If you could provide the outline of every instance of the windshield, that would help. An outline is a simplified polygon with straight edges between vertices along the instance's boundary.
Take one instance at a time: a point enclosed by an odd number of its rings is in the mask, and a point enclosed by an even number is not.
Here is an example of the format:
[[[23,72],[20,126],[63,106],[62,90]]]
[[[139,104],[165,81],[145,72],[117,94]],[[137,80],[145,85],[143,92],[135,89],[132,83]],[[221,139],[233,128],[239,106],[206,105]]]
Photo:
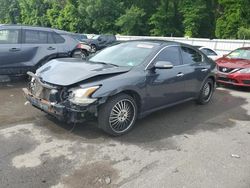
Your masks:
[[[250,60],[250,50],[246,49],[238,49],[230,53],[227,57],[233,59],[243,59]]]
[[[133,67],[138,65],[142,63],[154,50],[160,44],[149,42],[141,42],[135,41],[137,42],[128,42],[115,45],[107,48],[103,50],[88,60],[91,62],[97,62],[111,64],[119,66],[129,66]]]

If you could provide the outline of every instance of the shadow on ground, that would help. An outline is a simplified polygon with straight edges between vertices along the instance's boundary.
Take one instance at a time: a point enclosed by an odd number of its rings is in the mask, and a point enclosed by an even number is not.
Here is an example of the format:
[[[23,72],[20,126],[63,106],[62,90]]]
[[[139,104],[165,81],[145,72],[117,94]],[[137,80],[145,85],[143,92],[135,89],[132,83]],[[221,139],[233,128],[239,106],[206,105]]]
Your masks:
[[[67,130],[71,130],[73,134],[85,139],[94,139],[95,141],[99,138],[106,140],[112,139],[126,143],[136,144],[139,145],[157,141],[177,135],[183,135],[187,134],[190,135],[195,134],[200,131],[216,131],[219,129],[225,129],[233,127],[236,123],[232,120],[250,121],[250,117],[247,113],[246,109],[242,108],[241,106],[247,103],[246,99],[239,97],[232,96],[228,90],[217,90],[210,104],[202,106],[196,104],[192,101],[167,109],[156,112],[143,119],[139,120],[138,121],[133,129],[129,134],[118,137],[110,137],[97,128],[96,123],[89,123],[76,125],[76,126],[64,124],[50,118],[57,126]],[[58,133],[57,127],[50,127],[50,130]]]
[[[156,112],[143,119],[139,120],[132,131],[128,134],[121,137],[110,137],[96,127],[96,123],[90,123],[80,124],[75,126],[62,123],[57,121],[49,116],[30,106],[24,107],[25,100],[20,89],[26,85],[25,81],[15,80],[14,82],[8,83],[4,83],[4,86],[0,87],[0,105],[5,104],[5,108],[8,108],[6,101],[12,100],[13,106],[10,106],[10,113],[6,113],[3,115],[0,111],[0,122],[6,124],[19,123],[24,121],[34,123],[38,126],[46,127],[52,133],[62,137],[62,139],[68,136],[74,137],[75,136],[95,142],[113,139],[122,142],[140,145],[168,138],[176,135],[195,134],[200,131],[216,131],[219,129],[225,129],[234,126],[235,124],[233,120],[250,121],[250,117],[242,106],[247,103],[245,98],[232,96],[229,90],[217,90],[212,101],[208,105],[200,106],[191,101],[174,107]],[[235,88],[229,88],[242,92],[248,92],[248,88],[243,88],[233,87]],[[7,96],[13,91],[14,99]],[[71,134],[66,134],[70,132]]]

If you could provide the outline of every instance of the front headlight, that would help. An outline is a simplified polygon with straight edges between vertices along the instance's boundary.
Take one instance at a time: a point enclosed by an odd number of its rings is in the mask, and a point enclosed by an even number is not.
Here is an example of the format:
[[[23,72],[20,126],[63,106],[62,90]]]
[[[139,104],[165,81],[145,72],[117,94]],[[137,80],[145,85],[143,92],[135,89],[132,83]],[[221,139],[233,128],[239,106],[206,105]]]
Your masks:
[[[89,97],[101,86],[92,86],[94,87],[84,88],[75,88],[70,90],[69,101],[75,104],[80,105],[87,105],[92,103],[96,101],[97,99]]]
[[[248,74],[250,73],[250,68],[244,68],[246,69],[242,69],[238,71],[239,73]]]

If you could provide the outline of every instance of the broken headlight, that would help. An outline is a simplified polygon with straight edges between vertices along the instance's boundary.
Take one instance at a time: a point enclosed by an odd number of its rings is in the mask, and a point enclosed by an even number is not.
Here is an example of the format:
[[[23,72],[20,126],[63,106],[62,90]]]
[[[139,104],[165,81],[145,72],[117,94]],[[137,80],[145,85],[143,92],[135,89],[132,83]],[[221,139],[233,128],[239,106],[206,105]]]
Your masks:
[[[69,91],[70,92],[69,99],[70,102],[78,105],[87,105],[92,103],[96,101],[98,99],[92,98],[91,99],[91,95],[101,86],[92,86],[94,87],[84,88],[74,88]]]

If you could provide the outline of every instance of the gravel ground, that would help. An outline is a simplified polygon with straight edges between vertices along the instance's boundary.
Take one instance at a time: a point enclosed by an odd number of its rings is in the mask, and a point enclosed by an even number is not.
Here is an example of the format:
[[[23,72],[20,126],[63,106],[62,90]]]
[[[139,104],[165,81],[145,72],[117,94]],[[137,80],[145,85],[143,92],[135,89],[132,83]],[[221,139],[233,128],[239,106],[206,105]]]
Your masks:
[[[73,129],[71,125],[61,123],[27,104],[20,89],[26,85],[24,80],[0,84],[0,187],[9,188],[52,187],[56,188],[65,187],[75,188],[90,187],[124,187],[128,188],[137,187],[146,187],[205,188],[217,187],[236,188],[250,188],[250,89],[234,88],[218,88],[210,104],[203,106],[198,106],[194,102],[190,102],[157,112],[139,121],[129,134],[118,138],[108,136],[98,129],[94,123],[78,125]]]

